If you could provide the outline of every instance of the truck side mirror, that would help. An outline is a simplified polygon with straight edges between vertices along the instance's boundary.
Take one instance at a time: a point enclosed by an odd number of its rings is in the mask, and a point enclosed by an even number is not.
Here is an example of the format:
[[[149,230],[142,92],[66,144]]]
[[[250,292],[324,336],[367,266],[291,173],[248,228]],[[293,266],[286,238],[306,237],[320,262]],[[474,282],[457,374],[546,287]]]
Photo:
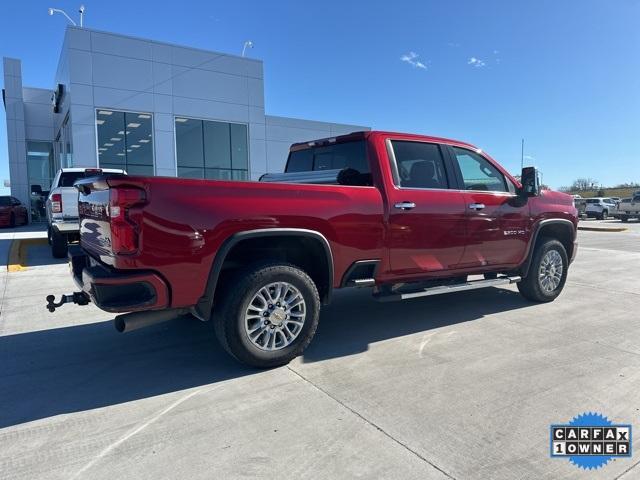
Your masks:
[[[521,181],[522,187],[520,191],[520,194],[525,197],[534,197],[540,195],[540,178],[539,171],[534,167],[523,167],[521,174]]]

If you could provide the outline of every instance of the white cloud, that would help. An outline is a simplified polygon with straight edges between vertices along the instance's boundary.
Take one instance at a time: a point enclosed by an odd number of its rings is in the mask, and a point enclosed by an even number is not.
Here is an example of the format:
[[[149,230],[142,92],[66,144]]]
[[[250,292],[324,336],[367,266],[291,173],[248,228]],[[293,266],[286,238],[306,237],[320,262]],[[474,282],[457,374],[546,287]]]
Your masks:
[[[467,63],[467,64],[477,68],[481,68],[485,66],[487,64],[482,60],[481,59],[474,57],[470,57]]]
[[[421,61],[418,61],[419,55],[412,51],[408,53],[401,56],[400,60],[413,66],[414,68],[427,69],[427,65]]]

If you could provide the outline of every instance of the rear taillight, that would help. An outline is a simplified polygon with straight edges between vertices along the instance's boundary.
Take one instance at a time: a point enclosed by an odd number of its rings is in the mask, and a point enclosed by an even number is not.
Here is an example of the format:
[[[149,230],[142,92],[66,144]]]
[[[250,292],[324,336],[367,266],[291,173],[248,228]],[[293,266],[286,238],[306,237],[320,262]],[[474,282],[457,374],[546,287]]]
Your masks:
[[[58,193],[51,195],[51,204],[52,212],[55,213],[61,213],[62,211],[62,195]]]
[[[145,190],[128,187],[126,188],[110,188],[110,194],[109,211],[111,234],[111,247],[114,254],[131,254],[136,252],[138,248],[138,242],[140,222],[140,212],[132,211],[132,207],[144,204],[146,200]]]

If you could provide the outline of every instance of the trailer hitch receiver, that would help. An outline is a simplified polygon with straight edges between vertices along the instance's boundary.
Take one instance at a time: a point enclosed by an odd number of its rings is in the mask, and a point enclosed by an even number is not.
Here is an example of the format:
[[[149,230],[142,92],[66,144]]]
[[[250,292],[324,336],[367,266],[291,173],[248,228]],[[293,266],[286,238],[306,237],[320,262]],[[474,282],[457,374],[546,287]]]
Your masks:
[[[87,305],[90,301],[88,295],[84,292],[76,292],[66,295],[62,295],[60,302],[55,302],[55,295],[48,295],[46,298],[47,304],[46,308],[51,312],[54,312],[56,308],[60,307],[66,303],[72,303],[80,305]]]

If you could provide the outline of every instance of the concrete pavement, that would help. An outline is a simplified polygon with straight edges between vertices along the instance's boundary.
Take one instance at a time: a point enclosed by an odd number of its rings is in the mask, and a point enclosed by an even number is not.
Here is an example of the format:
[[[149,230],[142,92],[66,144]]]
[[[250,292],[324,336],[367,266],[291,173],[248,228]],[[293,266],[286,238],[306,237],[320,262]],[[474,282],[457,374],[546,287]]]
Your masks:
[[[549,459],[549,424],[567,422],[584,411],[598,411],[618,423],[640,424],[640,291],[637,286],[640,267],[640,223],[629,223],[627,233],[579,232],[580,250],[563,294],[553,304],[535,305],[522,299],[515,288],[488,289],[388,304],[373,303],[366,290],[337,292],[335,302],[323,311],[317,336],[303,356],[285,367],[267,371],[252,370],[235,363],[216,345],[211,327],[195,320],[177,321],[122,335],[113,330],[112,316],[93,307],[66,306],[50,315],[44,308],[45,295],[67,293],[74,289],[66,265],[46,262],[45,250],[30,252],[34,267],[5,277],[0,320],[0,479],[215,478],[284,478],[559,479],[640,479],[640,456],[612,461],[601,470],[585,472],[563,459]]]

